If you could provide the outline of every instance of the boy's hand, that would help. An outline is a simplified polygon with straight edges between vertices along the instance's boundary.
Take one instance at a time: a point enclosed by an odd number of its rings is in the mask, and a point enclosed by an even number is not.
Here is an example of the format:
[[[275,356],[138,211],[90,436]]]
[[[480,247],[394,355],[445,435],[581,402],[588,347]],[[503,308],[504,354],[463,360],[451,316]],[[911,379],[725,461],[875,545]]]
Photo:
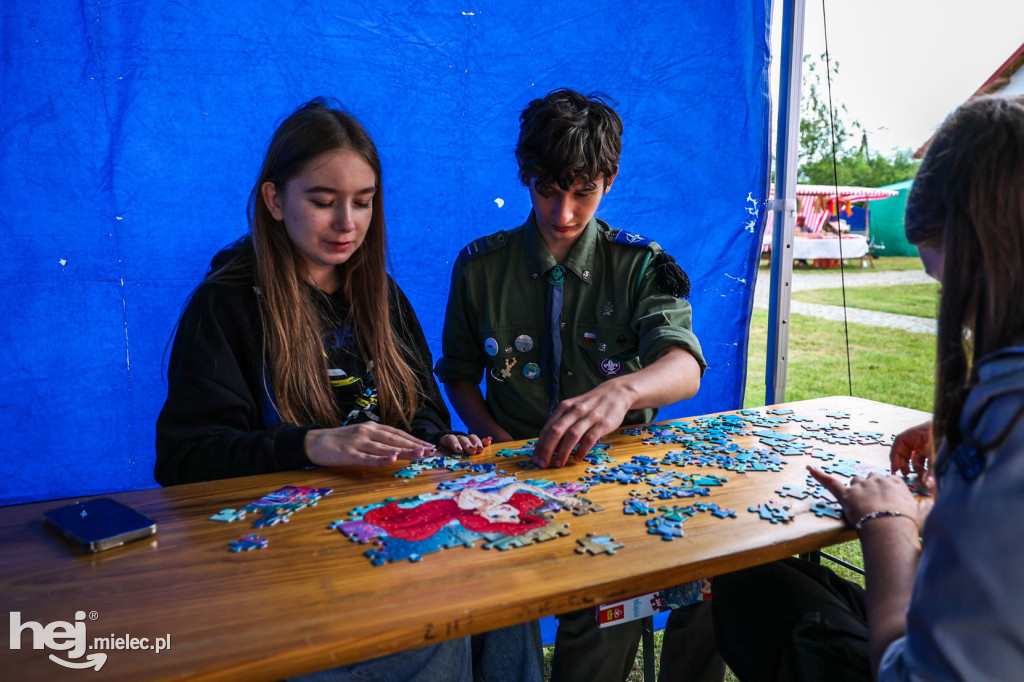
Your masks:
[[[621,382],[608,381],[582,395],[561,402],[542,429],[535,447],[532,461],[542,468],[564,466],[575,448],[574,461],[580,461],[600,438],[618,428],[634,401],[633,393]]]

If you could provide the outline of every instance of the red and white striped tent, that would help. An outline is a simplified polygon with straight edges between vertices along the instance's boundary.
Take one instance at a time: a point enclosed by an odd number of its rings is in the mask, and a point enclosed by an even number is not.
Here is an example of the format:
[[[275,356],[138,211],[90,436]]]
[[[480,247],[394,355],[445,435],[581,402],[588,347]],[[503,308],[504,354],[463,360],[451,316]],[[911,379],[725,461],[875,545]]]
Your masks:
[[[821,231],[828,217],[837,217],[843,212],[848,218],[851,214],[851,205],[856,202],[864,202],[896,196],[898,192],[893,190],[848,186],[816,185],[797,185],[796,192],[798,201],[797,224],[803,223],[803,230],[816,233]],[[773,215],[770,211],[768,215],[768,226],[770,230]],[[769,192],[770,198],[774,198],[774,185]]]

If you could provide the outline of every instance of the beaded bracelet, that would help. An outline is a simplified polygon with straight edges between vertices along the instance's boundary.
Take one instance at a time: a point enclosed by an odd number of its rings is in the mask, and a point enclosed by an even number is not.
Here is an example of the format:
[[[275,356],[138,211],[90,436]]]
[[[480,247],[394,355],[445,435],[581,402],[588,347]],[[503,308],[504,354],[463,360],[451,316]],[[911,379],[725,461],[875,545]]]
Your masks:
[[[855,530],[859,532],[865,523],[871,520],[884,517],[895,517],[904,516],[901,512],[893,510],[882,510],[880,511],[870,512],[860,518],[855,525]]]

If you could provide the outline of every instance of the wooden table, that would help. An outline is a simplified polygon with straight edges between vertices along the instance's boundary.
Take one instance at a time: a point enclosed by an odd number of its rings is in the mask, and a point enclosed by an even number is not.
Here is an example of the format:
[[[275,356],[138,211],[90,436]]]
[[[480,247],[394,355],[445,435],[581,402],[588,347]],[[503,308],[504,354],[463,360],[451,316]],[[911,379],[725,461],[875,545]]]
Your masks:
[[[855,535],[839,521],[802,512],[789,524],[771,524],[746,511],[748,506],[777,497],[773,491],[785,484],[803,485],[808,457],[794,457],[782,472],[735,473],[713,469],[691,470],[728,476],[729,482],[701,500],[737,510],[738,519],[721,519],[701,513],[685,522],[685,536],[669,542],[647,533],[643,518],[622,514],[622,501],[636,485],[602,484],[585,495],[607,511],[574,518],[564,511],[557,516],[570,524],[572,535],[507,552],[482,547],[447,549],[412,562],[373,567],[362,552],[368,548],[326,528],[330,521],[344,518],[354,506],[432,491],[458,474],[445,470],[429,471],[410,481],[392,476],[395,471],[349,472],[310,470],[116,494],[117,498],[159,521],[156,537],[95,555],[80,555],[41,527],[42,511],[63,504],[55,501],[0,508],[0,612],[20,612],[20,622],[74,621],[76,611],[83,611],[89,640],[99,636],[170,637],[169,651],[112,650],[100,672],[65,669],[46,657],[67,652],[31,648],[31,631],[23,631],[20,650],[4,649],[5,667],[20,679],[273,679],[313,671],[648,592],[849,540]],[[248,520],[227,524],[206,520],[224,507],[239,508],[286,484],[334,488],[317,506],[296,511],[290,522],[258,531],[270,541],[267,549],[231,554],[227,543],[254,531]],[[851,428],[896,433],[929,418],[924,413],[851,397],[833,397],[785,405],[825,423],[827,410],[846,410]],[[495,445],[476,460],[496,462],[521,478],[575,480],[585,473],[585,462],[560,470],[522,472],[507,459],[494,457]],[[575,540],[590,532],[610,534],[626,545],[615,555],[577,555]],[[615,435],[605,439],[619,463],[636,454],[660,455],[674,446],[645,446],[638,437]],[[842,457],[888,468],[887,446],[826,446]],[[793,511],[809,509],[812,499],[792,501]],[[753,446],[757,440],[749,436],[741,445]],[[778,430],[799,431],[792,423]]]

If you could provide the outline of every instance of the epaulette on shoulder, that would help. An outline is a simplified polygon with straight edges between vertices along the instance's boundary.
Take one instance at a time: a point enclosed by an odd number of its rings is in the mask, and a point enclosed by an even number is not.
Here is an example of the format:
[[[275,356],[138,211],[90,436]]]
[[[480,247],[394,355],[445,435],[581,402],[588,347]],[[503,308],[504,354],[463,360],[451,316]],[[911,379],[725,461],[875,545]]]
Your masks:
[[[667,253],[654,241],[636,234],[620,230],[611,230],[605,234],[610,242],[625,245],[650,249],[644,268],[649,265],[653,266],[656,283],[658,290],[678,298],[688,298],[690,291],[690,283],[689,278],[685,271],[678,265],[673,257]]]
[[[606,233],[606,237],[610,242],[630,246],[646,248],[652,244],[652,240],[637,234],[617,229],[612,229]]]
[[[463,264],[488,254],[497,249],[504,247],[508,241],[508,233],[503,230],[491,235],[478,238],[469,244],[460,251],[458,258],[458,263]]]

